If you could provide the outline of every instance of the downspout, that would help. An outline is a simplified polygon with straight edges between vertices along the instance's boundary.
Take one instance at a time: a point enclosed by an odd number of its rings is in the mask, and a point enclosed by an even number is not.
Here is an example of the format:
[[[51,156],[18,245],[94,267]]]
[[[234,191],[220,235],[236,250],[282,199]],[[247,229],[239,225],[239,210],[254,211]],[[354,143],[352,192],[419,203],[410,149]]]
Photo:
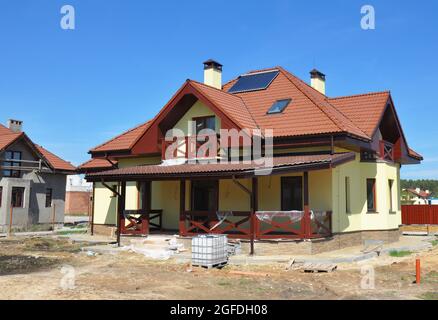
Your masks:
[[[331,135],[331,152],[330,150],[332,156],[333,154],[334,156],[334,137],[335,136]]]

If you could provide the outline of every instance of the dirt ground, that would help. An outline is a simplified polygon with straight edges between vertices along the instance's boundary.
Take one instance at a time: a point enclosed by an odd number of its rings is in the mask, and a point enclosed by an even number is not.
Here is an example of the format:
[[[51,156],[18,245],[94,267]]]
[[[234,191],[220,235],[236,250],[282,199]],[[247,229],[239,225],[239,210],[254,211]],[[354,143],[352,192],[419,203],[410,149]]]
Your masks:
[[[383,257],[360,264],[339,265],[339,269],[331,273],[305,273],[301,271],[285,271],[285,265],[241,266],[227,266],[220,270],[194,268],[188,273],[188,266],[170,261],[154,261],[137,254],[124,252],[114,255],[88,255],[80,250],[80,245],[71,243],[67,240],[48,238],[18,238],[8,239],[2,238],[0,244],[0,299],[216,299],[383,299],[438,299],[438,245],[429,251],[401,258]],[[363,275],[360,268],[365,264],[375,266],[375,289],[362,289]],[[422,269],[422,285],[414,284],[415,276],[415,256],[421,257]],[[235,271],[253,272],[257,275],[235,275]]]

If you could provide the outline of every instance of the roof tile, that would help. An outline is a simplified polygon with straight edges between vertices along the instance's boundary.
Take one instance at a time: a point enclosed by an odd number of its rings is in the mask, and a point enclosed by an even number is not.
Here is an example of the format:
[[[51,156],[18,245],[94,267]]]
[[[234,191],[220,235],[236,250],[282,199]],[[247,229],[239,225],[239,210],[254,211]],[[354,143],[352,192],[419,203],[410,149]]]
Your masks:
[[[49,163],[55,170],[68,171],[75,171],[76,169],[71,163],[64,160],[60,158],[54,154],[50,152],[41,146],[37,145],[35,145],[38,151],[46,158]]]

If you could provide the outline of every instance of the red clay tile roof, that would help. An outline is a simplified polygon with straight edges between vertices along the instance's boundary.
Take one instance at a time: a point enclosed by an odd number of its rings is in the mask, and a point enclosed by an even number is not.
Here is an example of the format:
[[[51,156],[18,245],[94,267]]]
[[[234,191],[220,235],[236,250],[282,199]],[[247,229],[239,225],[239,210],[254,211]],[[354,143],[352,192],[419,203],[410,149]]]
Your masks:
[[[132,146],[132,144],[136,141],[138,137],[142,135],[149,126],[152,121],[148,121],[131,129],[123,133],[100,145],[95,147],[89,151],[94,152],[117,151],[125,150],[129,150]]]
[[[0,124],[0,151],[2,150],[12,143],[18,138],[24,134],[22,133],[15,133],[9,129]]]
[[[0,151],[4,149],[9,145],[19,138],[23,134],[12,133],[14,134],[1,135],[0,133]]]
[[[409,192],[418,196],[419,197],[423,198],[427,198],[432,194],[431,192],[427,192],[423,190],[420,190],[418,193],[416,189],[405,189]]]
[[[39,152],[47,161],[52,168],[56,170],[67,171],[75,171],[76,169],[72,164],[62,159],[40,146],[35,144],[26,136],[24,132],[16,133],[7,128],[0,124],[0,152],[7,147],[19,138],[24,136],[27,142],[34,148],[35,152]]]
[[[87,177],[105,177],[145,175],[157,176],[158,174],[161,177],[182,174],[201,174],[224,173],[230,173],[252,171],[259,169],[265,169],[264,166],[253,163],[246,164],[241,162],[239,163],[193,164],[169,165],[146,165],[123,168],[88,174]],[[354,153],[344,153],[331,155],[327,154],[323,155],[282,156],[273,158],[273,164],[274,168],[290,167],[295,166],[317,164],[330,164],[334,165],[345,162],[350,161],[354,159]]]
[[[371,140],[374,132],[390,97],[389,91],[334,98],[330,98],[322,94],[297,77],[281,67],[275,67],[251,72],[250,73],[278,70],[279,74],[269,86],[264,90],[236,93],[232,94],[227,92],[238,79],[234,79],[225,84],[221,90],[209,86],[192,80],[187,81],[197,90],[226,114],[238,127],[253,129],[257,128],[274,130],[274,137],[286,137],[338,133],[346,133],[361,139]],[[116,137],[109,141],[91,150],[91,152],[129,150],[138,139],[148,128],[153,121],[149,121]],[[281,114],[267,114],[268,110],[276,100],[289,98],[293,101]],[[409,155],[418,159],[423,158],[412,150]]]
[[[369,139],[369,137],[349,119],[332,105],[328,101],[327,97],[308,85],[298,78],[280,67],[261,70],[263,71],[280,70],[279,74],[269,86],[264,90],[238,93],[232,94],[242,98],[259,127],[266,129],[274,129],[274,136],[278,137],[283,136],[296,136],[343,132],[352,134],[360,138]],[[278,99],[292,98],[292,103],[280,114],[267,114],[268,109]],[[222,89],[227,92],[234,82],[233,81],[226,84]]]
[[[64,160],[55,155],[47,150],[41,146],[37,145],[34,145],[37,149],[55,170],[66,171],[75,171],[76,169],[71,163]]]
[[[190,83],[204,95],[209,100],[220,107],[228,116],[238,124],[240,128],[257,129],[258,127],[242,98],[238,97],[240,96],[233,95],[213,87],[204,84],[196,81],[190,80]]]
[[[333,98],[329,99],[330,103],[343,113],[371,138],[384,111],[390,96],[390,92],[386,91],[384,92],[380,92]]]
[[[79,170],[94,169],[99,169],[112,168],[113,165],[108,160],[104,159],[94,158],[95,159],[90,159],[90,160],[82,164],[78,167]],[[115,161],[113,161],[113,163],[118,163]]]

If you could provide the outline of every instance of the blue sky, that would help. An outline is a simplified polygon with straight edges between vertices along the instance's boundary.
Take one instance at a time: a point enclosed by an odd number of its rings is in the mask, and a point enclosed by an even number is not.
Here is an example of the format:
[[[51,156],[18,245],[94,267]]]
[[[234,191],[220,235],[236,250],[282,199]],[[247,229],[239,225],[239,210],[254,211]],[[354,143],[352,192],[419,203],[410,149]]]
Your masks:
[[[423,165],[402,167],[402,178],[438,178],[438,148],[436,119],[438,115],[438,104],[436,99],[438,66],[436,53],[438,49],[438,1],[405,2],[399,1],[263,1],[125,1],[119,0],[65,1],[2,0],[0,4],[0,121],[4,124],[9,117],[24,120],[25,130],[33,140],[77,165],[89,158],[87,151],[92,147],[154,116],[187,78],[203,81],[202,61],[212,57],[224,65],[224,81],[249,70],[280,65],[307,81],[311,68],[316,67],[327,74],[327,95],[334,96],[390,89],[410,146],[425,156]],[[60,8],[66,4],[73,5],[76,12],[76,30],[60,29]],[[361,6],[372,4],[376,12],[376,30],[361,30]]]

